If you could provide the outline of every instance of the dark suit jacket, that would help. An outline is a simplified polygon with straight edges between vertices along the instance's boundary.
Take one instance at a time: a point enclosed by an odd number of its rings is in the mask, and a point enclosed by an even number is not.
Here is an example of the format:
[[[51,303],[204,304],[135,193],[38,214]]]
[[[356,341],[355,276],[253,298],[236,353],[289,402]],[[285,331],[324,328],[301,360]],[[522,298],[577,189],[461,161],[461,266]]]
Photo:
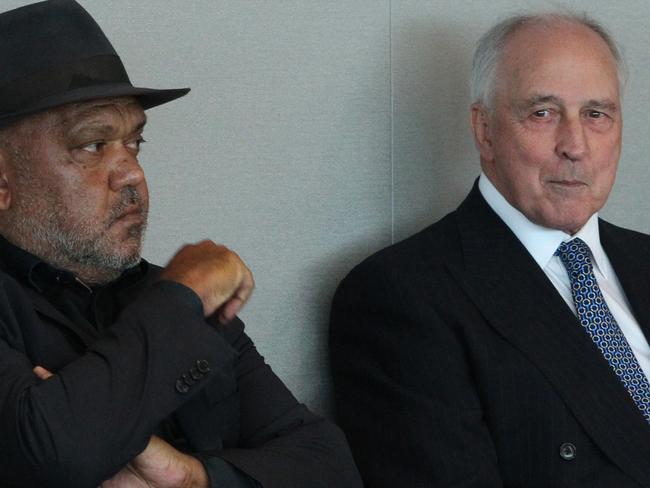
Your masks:
[[[205,323],[197,297],[188,289],[172,282],[157,282],[157,269],[123,290],[117,295],[116,320],[104,334],[93,334],[67,319],[35,290],[20,283],[4,272],[7,264],[0,261],[0,486],[43,487],[50,486],[95,488],[145,448],[151,433],[158,433],[177,446],[196,454],[220,456],[260,482],[265,487],[358,486],[360,482],[342,433],[332,424],[315,416],[297,401],[267,366],[237,319],[226,326]],[[45,382],[37,379],[31,369],[40,364],[56,374]]]
[[[457,210],[415,236],[379,252],[355,268],[342,283],[333,301],[330,344],[339,423],[346,433],[367,487],[430,487],[609,488],[650,487],[650,428],[618,379],[553,286],[515,236],[485,202],[476,187]],[[650,332],[650,237],[600,221],[601,241],[617,273],[637,319],[647,338]]]

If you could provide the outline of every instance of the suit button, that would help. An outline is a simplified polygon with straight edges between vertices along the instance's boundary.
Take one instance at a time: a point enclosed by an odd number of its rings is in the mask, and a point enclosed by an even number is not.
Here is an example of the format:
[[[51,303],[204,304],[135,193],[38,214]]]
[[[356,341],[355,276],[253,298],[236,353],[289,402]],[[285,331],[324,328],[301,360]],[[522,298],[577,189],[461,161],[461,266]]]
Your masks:
[[[187,373],[183,373],[181,376],[181,378],[186,385],[188,386],[192,386],[195,382],[195,380]]]
[[[193,367],[190,371],[190,374],[193,380],[197,381],[203,377],[203,374],[199,372],[196,368],[197,367]]]
[[[178,379],[175,386],[177,391],[180,393],[184,393],[183,394],[188,392],[190,388],[189,387],[182,379]]]
[[[577,452],[576,446],[571,443],[563,443],[560,447],[559,453],[560,457],[566,461],[571,461],[575,459]]]
[[[201,373],[205,374],[210,371],[210,367],[208,361],[204,360],[199,360],[196,362],[196,366]]]

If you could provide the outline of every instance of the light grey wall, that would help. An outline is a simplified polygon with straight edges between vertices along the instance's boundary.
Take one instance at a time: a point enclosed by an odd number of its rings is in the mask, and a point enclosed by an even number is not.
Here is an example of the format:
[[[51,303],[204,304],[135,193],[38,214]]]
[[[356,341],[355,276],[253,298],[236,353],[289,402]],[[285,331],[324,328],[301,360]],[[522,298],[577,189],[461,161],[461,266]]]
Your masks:
[[[152,189],[152,212],[145,256],[163,265],[182,243],[207,238],[232,246],[249,264],[257,279],[257,291],[242,316],[259,349],[297,396],[318,411],[329,413],[330,382],[327,371],[326,342],[328,306],[336,284],[353,265],[369,253],[402,238],[452,210],[466,194],[479,170],[468,126],[467,78],[474,42],[498,17],[527,8],[550,8],[560,3],[537,0],[434,1],[394,0],[80,0],[106,30],[136,84],[157,87],[193,87],[188,97],[151,111],[142,160]],[[646,29],[650,7],[644,0],[565,2],[566,6],[582,9],[605,21],[624,46],[631,69],[625,104],[625,145],[617,184],[604,215],[619,224],[649,232],[650,204],[647,197],[650,130],[647,125],[650,30]],[[23,0],[2,0],[3,10],[30,3]]]

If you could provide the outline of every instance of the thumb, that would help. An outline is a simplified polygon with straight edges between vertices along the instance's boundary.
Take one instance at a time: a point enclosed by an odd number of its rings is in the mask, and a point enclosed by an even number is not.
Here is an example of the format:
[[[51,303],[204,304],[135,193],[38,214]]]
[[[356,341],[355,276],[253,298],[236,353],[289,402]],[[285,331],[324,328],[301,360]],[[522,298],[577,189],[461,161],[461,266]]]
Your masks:
[[[54,375],[51,372],[44,368],[40,366],[33,367],[33,371],[40,379],[45,380],[49,378]]]

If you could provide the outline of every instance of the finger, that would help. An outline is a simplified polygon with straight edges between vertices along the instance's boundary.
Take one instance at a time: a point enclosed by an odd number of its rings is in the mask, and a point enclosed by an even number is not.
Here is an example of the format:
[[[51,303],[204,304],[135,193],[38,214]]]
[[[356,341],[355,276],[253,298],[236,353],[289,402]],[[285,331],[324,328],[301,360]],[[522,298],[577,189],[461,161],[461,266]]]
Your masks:
[[[40,366],[33,367],[33,371],[40,379],[45,380],[49,378],[54,375],[51,372],[44,368]]]
[[[219,322],[224,325],[230,322],[237,314],[243,307],[244,303],[240,298],[234,298],[227,301],[221,308],[219,315]]]
[[[239,285],[237,289],[233,294],[231,299],[235,299],[241,301],[242,306],[248,301],[252,294],[255,286],[254,280],[253,276],[251,272],[248,268],[244,267],[243,274]]]
[[[254,289],[254,280],[252,274],[248,268],[244,268],[244,275],[239,287],[230,299],[228,299],[222,306],[219,315],[219,321],[223,324],[230,322],[243,307],[250,298]]]

